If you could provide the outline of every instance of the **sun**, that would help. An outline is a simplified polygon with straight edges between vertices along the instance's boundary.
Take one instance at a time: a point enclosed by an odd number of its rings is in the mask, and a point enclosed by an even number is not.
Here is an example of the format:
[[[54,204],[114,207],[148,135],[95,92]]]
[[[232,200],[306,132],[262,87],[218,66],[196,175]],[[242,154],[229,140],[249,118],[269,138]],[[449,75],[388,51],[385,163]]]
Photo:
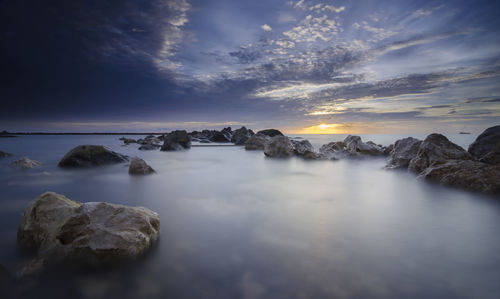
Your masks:
[[[318,128],[322,130],[324,130],[330,127],[330,125],[325,124],[322,124],[318,125]]]

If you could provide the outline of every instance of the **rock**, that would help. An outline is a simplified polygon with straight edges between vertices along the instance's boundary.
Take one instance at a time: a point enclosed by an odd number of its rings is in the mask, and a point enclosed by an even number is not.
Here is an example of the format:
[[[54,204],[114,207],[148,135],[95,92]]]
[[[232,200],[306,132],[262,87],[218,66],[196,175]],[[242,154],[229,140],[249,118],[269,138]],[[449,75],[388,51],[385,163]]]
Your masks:
[[[244,145],[247,140],[252,136],[254,135],[253,131],[251,130],[249,130],[244,126],[239,129],[235,130],[231,139],[231,143],[232,142],[237,145]]]
[[[433,164],[422,172],[418,177],[433,181],[434,181],[446,186],[450,186],[472,191],[494,194],[500,194],[500,165],[490,165],[485,163],[469,160],[450,160],[440,164]]]
[[[177,130],[167,134],[165,137],[163,145],[161,148],[162,151],[175,151],[180,150],[187,149],[191,147],[191,143],[188,136],[186,131],[184,130]]]
[[[346,151],[352,156],[363,155],[384,155],[384,151],[382,147],[370,141],[366,143],[363,143],[360,136],[349,135],[345,138],[344,142]]]
[[[386,156],[389,156],[394,148],[394,144],[392,144],[388,146],[383,148],[384,152],[385,157]]]
[[[82,203],[71,200],[62,195],[52,192],[46,192],[36,199],[30,202],[24,211],[17,235],[19,245],[23,248],[35,250],[38,257],[54,261],[65,260],[76,260],[95,265],[124,258],[135,258],[143,253],[158,239],[160,226],[160,218],[158,214],[148,209],[141,207],[132,207],[101,202],[94,202]]]
[[[206,139],[200,139],[199,142],[202,143],[211,143],[211,141]]]
[[[152,143],[150,144],[146,144],[142,145],[137,149],[142,150],[155,150],[161,147],[161,146],[157,144]]]
[[[473,143],[469,146],[468,151],[475,159],[479,160],[489,152],[495,148],[496,146],[500,145],[500,125],[492,127],[487,129],[479,135]]]
[[[221,130],[221,132],[226,138],[227,139],[230,141],[231,141],[233,133],[232,128],[230,127],[226,127]]]
[[[415,158],[419,150],[420,144],[421,146],[422,141],[411,137],[406,138],[402,139],[396,141],[390,154],[390,158],[388,163],[386,166],[387,169],[391,169],[408,168],[410,161]]]
[[[7,157],[12,156],[12,154],[1,151],[0,152],[0,158],[4,158]]]
[[[133,157],[131,161],[129,168],[129,174],[138,174],[136,175],[150,174],[155,172],[153,168],[147,164],[144,160],[137,157]]]
[[[245,150],[264,150],[265,146],[270,140],[271,138],[268,136],[260,134],[256,134],[251,137],[245,142]]]
[[[99,145],[81,145],[74,148],[67,153],[61,160],[58,165],[60,167],[72,168],[73,167],[84,167],[104,165],[124,162],[128,160],[128,157],[126,156],[110,150],[109,148]]]
[[[320,147],[319,152],[321,158],[325,159],[336,160],[342,158],[343,158],[349,155],[345,148],[345,144],[341,141],[336,141],[338,142],[331,142]]]
[[[494,147],[485,155],[479,159],[479,161],[485,163],[493,165],[498,164],[500,164],[500,143],[499,143]]]
[[[128,144],[132,143],[136,143],[138,142],[134,139],[122,137],[123,138],[118,139],[124,142],[124,144],[128,145]]]
[[[277,135],[272,137],[268,143],[266,143],[264,150],[264,154],[268,157],[272,157],[281,158],[290,157],[294,155],[294,147],[292,143],[288,137],[284,136]]]
[[[228,138],[228,136],[223,134],[223,133],[217,131],[215,132],[214,132],[212,136],[211,136],[209,140],[212,142],[217,142],[224,143],[229,142],[231,141],[231,137]]]
[[[13,168],[30,169],[36,167],[42,166],[42,163],[38,161],[32,160],[26,157],[21,158],[23,159],[13,161],[9,166]]]
[[[315,151],[313,147],[308,140],[301,140],[299,141],[295,140],[291,140],[292,143],[294,147],[294,153],[298,156],[300,156],[306,159],[317,159],[319,156]]]
[[[409,162],[409,170],[416,173],[420,173],[428,167],[434,164],[446,163],[449,160],[470,160],[471,158],[469,153],[459,146],[451,142],[444,136],[440,134],[433,133],[427,136],[425,140],[420,145],[416,156]]]
[[[265,135],[270,137],[279,136],[284,136],[279,130],[273,129],[266,129],[264,130],[258,131],[257,134]]]

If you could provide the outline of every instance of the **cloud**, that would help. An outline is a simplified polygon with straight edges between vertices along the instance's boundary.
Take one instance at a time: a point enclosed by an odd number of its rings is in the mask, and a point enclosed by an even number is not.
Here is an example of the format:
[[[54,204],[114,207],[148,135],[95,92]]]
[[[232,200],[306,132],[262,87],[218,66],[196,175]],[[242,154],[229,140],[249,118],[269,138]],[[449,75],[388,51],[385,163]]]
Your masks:
[[[433,12],[438,10],[444,7],[444,5],[442,5],[429,9],[420,9],[413,11],[412,15],[415,17],[421,17],[431,15]]]
[[[271,26],[270,26],[266,24],[265,24],[261,26],[261,30],[262,29],[265,31],[272,31],[272,30]]]

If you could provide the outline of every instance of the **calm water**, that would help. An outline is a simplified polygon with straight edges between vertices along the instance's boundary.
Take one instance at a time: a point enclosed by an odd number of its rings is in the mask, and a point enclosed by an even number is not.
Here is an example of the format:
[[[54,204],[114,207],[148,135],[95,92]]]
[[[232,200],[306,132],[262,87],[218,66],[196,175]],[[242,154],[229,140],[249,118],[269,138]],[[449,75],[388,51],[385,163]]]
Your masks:
[[[17,155],[0,161],[0,263],[12,270],[20,259],[16,250],[16,231],[22,211],[29,201],[46,191],[55,191],[77,201],[101,201],[144,206],[161,214],[161,241],[148,256],[132,265],[92,272],[51,271],[39,279],[13,287],[25,297],[123,298],[500,298],[500,201],[496,198],[444,188],[416,180],[414,176],[403,171],[384,171],[385,159],[354,161],[305,161],[300,159],[276,160],[265,158],[261,151],[249,152],[240,147],[196,147],[184,152],[137,151],[137,145],[122,146],[117,136],[30,136],[0,140],[0,149]],[[144,158],[158,173],[142,177],[129,176],[125,164],[81,170],[61,170],[55,165],[68,150],[79,144],[104,144],[121,153]],[[45,163],[43,167],[26,171],[10,169],[7,163],[24,155]],[[316,146],[343,139],[344,135],[304,136]],[[374,135],[362,138],[386,145],[403,136]],[[476,136],[457,135],[448,137],[465,148]]]

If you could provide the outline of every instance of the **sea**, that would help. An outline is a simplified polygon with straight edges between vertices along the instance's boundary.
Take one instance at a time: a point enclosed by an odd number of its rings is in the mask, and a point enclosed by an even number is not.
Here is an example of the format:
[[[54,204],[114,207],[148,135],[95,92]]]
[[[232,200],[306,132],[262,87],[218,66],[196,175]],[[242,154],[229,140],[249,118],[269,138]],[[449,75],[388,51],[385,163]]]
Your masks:
[[[178,152],[139,151],[137,143],[125,146],[116,136],[81,135],[75,136],[43,135],[0,139],[0,149],[15,155],[0,160],[0,264],[13,274],[25,258],[16,245],[16,233],[25,205],[46,191],[52,191],[81,202],[101,201],[134,206],[143,206],[159,213],[161,218],[161,234],[159,242],[145,256],[134,262],[98,269],[51,268],[39,276],[11,282],[2,289],[6,296],[26,298],[278,298],[500,298],[500,198],[490,195],[485,195],[444,187],[417,179],[411,172],[384,170],[385,158],[330,161],[309,161],[298,158],[282,159],[266,158],[262,151],[248,151],[238,146],[200,146]],[[84,144],[104,145],[124,155],[141,157],[157,171],[154,175],[129,176],[127,163],[83,169],[59,169],[56,164],[71,148]],[[291,137],[308,139],[316,148],[329,142],[343,140],[346,135],[295,135]],[[43,166],[29,170],[11,169],[9,163],[24,156],[42,162]],[[361,135],[363,140],[388,145],[406,135]],[[466,149],[478,135],[446,135],[452,141]],[[422,140],[426,135],[412,135]]]

